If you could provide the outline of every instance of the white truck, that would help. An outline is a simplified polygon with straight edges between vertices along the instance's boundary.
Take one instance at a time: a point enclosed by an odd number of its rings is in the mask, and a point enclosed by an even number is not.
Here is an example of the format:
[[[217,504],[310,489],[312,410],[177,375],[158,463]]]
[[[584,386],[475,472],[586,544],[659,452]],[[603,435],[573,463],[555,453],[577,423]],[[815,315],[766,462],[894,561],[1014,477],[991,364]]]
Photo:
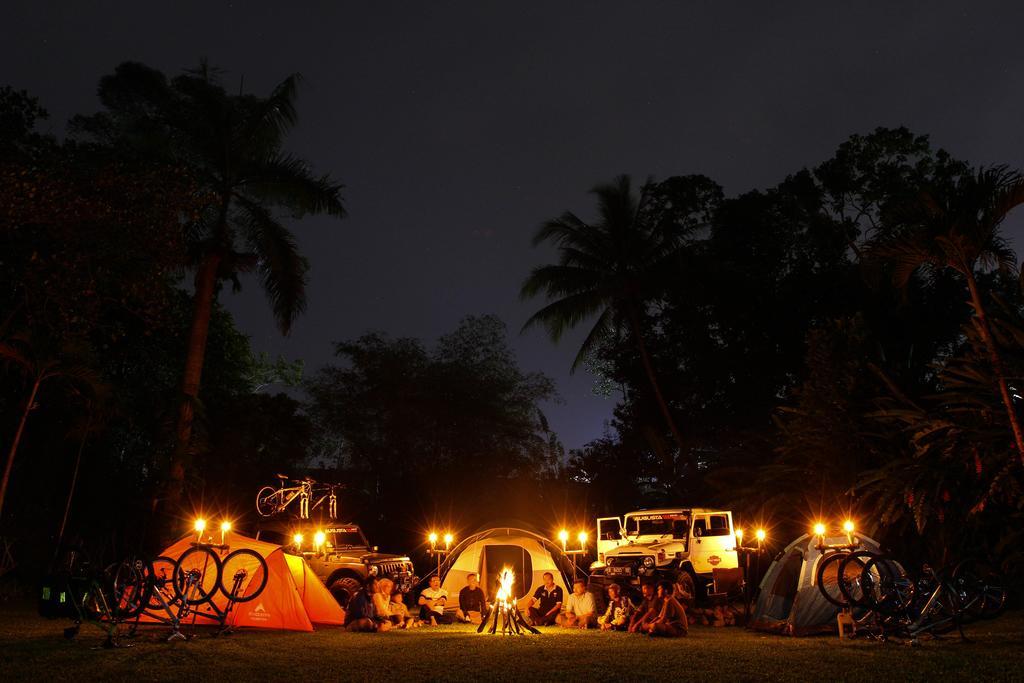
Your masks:
[[[674,581],[680,571],[689,571],[700,594],[711,579],[713,568],[738,568],[737,544],[731,511],[699,508],[666,508],[629,512],[623,517],[606,517],[597,519],[596,540],[597,559],[590,567],[591,582],[600,585],[616,583],[635,593],[641,584],[664,579]]]

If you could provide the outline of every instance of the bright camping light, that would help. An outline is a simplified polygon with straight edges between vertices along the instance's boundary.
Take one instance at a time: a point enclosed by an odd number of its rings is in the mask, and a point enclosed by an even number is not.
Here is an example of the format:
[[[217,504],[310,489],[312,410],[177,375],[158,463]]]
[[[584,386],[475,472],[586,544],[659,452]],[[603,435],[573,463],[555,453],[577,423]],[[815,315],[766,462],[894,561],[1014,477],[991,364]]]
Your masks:
[[[292,538],[294,544],[297,548],[301,548],[304,538],[303,534],[299,533],[295,533]]]
[[[314,546],[318,549],[324,545],[326,538],[326,534],[322,530],[318,530],[314,535]]]
[[[760,542],[764,541],[766,537],[766,531],[762,528],[756,529],[755,535],[756,539]]]
[[[736,540],[738,545],[742,545],[743,540],[744,536],[744,532],[742,528],[737,528],[735,531]]]
[[[852,533],[855,529],[854,521],[847,519],[843,524],[844,531],[848,534]]]
[[[428,536],[428,540],[432,548],[436,545],[438,538],[438,534],[435,532],[430,532]]]
[[[202,518],[197,518],[194,522],[194,527],[193,525],[194,530],[198,533],[202,533],[206,528],[206,520]]]
[[[446,533],[443,539],[446,546],[446,547],[450,547],[450,546],[453,541],[453,535],[450,533]]]
[[[588,535],[586,531],[580,531],[577,537],[581,547],[585,546],[588,540]]]
[[[565,529],[559,530],[558,536],[559,540],[564,544],[566,543],[569,537],[569,532]]]
[[[818,521],[814,526],[813,530],[814,530],[815,535],[823,537],[826,532],[826,528],[824,524]]]
[[[227,521],[223,521],[220,526],[220,530],[225,533],[231,530],[232,526],[231,522]]]

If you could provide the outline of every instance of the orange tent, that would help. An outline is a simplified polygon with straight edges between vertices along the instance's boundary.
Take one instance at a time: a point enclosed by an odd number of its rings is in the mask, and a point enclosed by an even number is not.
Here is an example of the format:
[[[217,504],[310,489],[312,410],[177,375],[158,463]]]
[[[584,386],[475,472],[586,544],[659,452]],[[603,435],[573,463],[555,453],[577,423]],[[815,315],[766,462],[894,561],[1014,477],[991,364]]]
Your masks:
[[[280,546],[253,539],[235,532],[226,532],[224,542],[230,549],[219,553],[222,560],[232,551],[243,548],[251,549],[263,557],[266,562],[268,571],[267,583],[262,592],[253,600],[233,604],[227,622],[229,626],[306,631],[313,631],[313,623],[335,625],[344,623],[344,613],[323,584],[312,572],[303,558],[285,554]],[[214,592],[213,602],[221,611],[227,607],[227,597],[220,591],[214,591],[215,572],[204,572],[203,592]],[[174,559],[181,557],[194,543],[195,535],[189,534],[166,549],[161,555]],[[259,564],[253,560],[247,585],[241,587],[241,596],[262,581]],[[186,559],[186,563],[202,570],[203,553],[195,553]],[[206,604],[197,608],[200,613],[212,614],[213,610]],[[200,624],[212,622],[200,616],[195,623]],[[143,616],[142,621],[154,621]]]
[[[345,614],[333,596],[312,570],[304,558],[289,554],[285,555],[295,585],[300,595],[310,621],[316,624],[335,625],[343,625]]]

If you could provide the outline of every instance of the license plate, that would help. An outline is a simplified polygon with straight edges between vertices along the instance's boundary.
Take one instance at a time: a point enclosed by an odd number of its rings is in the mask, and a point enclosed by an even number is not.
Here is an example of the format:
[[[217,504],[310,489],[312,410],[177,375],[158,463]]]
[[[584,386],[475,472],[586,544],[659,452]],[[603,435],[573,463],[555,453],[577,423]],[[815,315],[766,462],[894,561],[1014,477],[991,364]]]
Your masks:
[[[606,574],[610,576],[630,576],[632,573],[632,567],[606,567]]]

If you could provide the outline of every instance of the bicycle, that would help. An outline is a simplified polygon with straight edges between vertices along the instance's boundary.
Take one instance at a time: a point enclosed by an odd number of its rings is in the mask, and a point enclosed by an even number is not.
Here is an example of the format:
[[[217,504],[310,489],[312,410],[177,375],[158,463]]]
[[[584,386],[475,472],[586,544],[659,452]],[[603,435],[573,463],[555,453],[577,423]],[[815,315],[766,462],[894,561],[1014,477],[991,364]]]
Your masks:
[[[875,614],[876,635],[884,641],[890,635],[907,638],[911,645],[917,645],[919,636],[926,634],[937,636],[957,630],[962,640],[967,640],[963,629],[968,606],[982,599],[965,581],[958,582],[953,578],[954,574],[946,570],[937,571],[925,563],[922,569],[922,576],[916,581],[910,579],[894,561],[880,554],[863,551],[856,557],[848,557],[843,563],[845,568],[857,558],[861,575],[855,580],[842,583],[840,588],[851,603],[865,606]]]
[[[972,558],[960,562],[952,571],[952,582],[961,596],[966,615],[971,619],[991,619],[1000,615],[1005,609],[1008,598],[1008,592],[1002,579],[987,562]]]
[[[119,640],[122,623],[138,614],[141,609],[135,598],[143,588],[138,575],[128,571],[120,575],[109,570],[101,572],[96,570],[83,553],[72,551],[68,555],[64,568],[44,582],[40,598],[39,613],[46,618],[67,617],[73,621],[73,626],[64,629],[64,637],[71,640],[77,636],[83,623],[95,626],[106,635],[103,647],[123,647]]]
[[[256,508],[259,515],[267,517],[284,512],[294,501],[299,500],[299,518],[308,520],[309,514],[309,502],[313,495],[313,486],[315,482],[309,478],[301,480],[291,480],[286,475],[277,474],[276,477],[280,480],[279,487],[265,486],[258,491],[256,499]],[[288,487],[284,486],[286,481],[291,481],[298,485]]]
[[[228,618],[235,604],[251,601],[262,593],[268,583],[268,567],[265,559],[253,550],[243,548],[228,553],[222,560],[218,553],[229,551],[229,546],[204,543],[194,543],[175,562],[171,577],[171,584],[176,598],[189,607],[194,622],[200,617],[213,621],[220,627],[218,634],[231,632],[230,627],[226,626]],[[215,600],[218,591],[226,597],[224,608],[220,607]]]
[[[345,488],[341,485],[335,484],[324,484],[316,493],[324,494],[310,507],[310,511],[315,511],[322,504],[327,501],[327,514],[330,519],[337,519],[337,497],[335,491],[339,488]]]

